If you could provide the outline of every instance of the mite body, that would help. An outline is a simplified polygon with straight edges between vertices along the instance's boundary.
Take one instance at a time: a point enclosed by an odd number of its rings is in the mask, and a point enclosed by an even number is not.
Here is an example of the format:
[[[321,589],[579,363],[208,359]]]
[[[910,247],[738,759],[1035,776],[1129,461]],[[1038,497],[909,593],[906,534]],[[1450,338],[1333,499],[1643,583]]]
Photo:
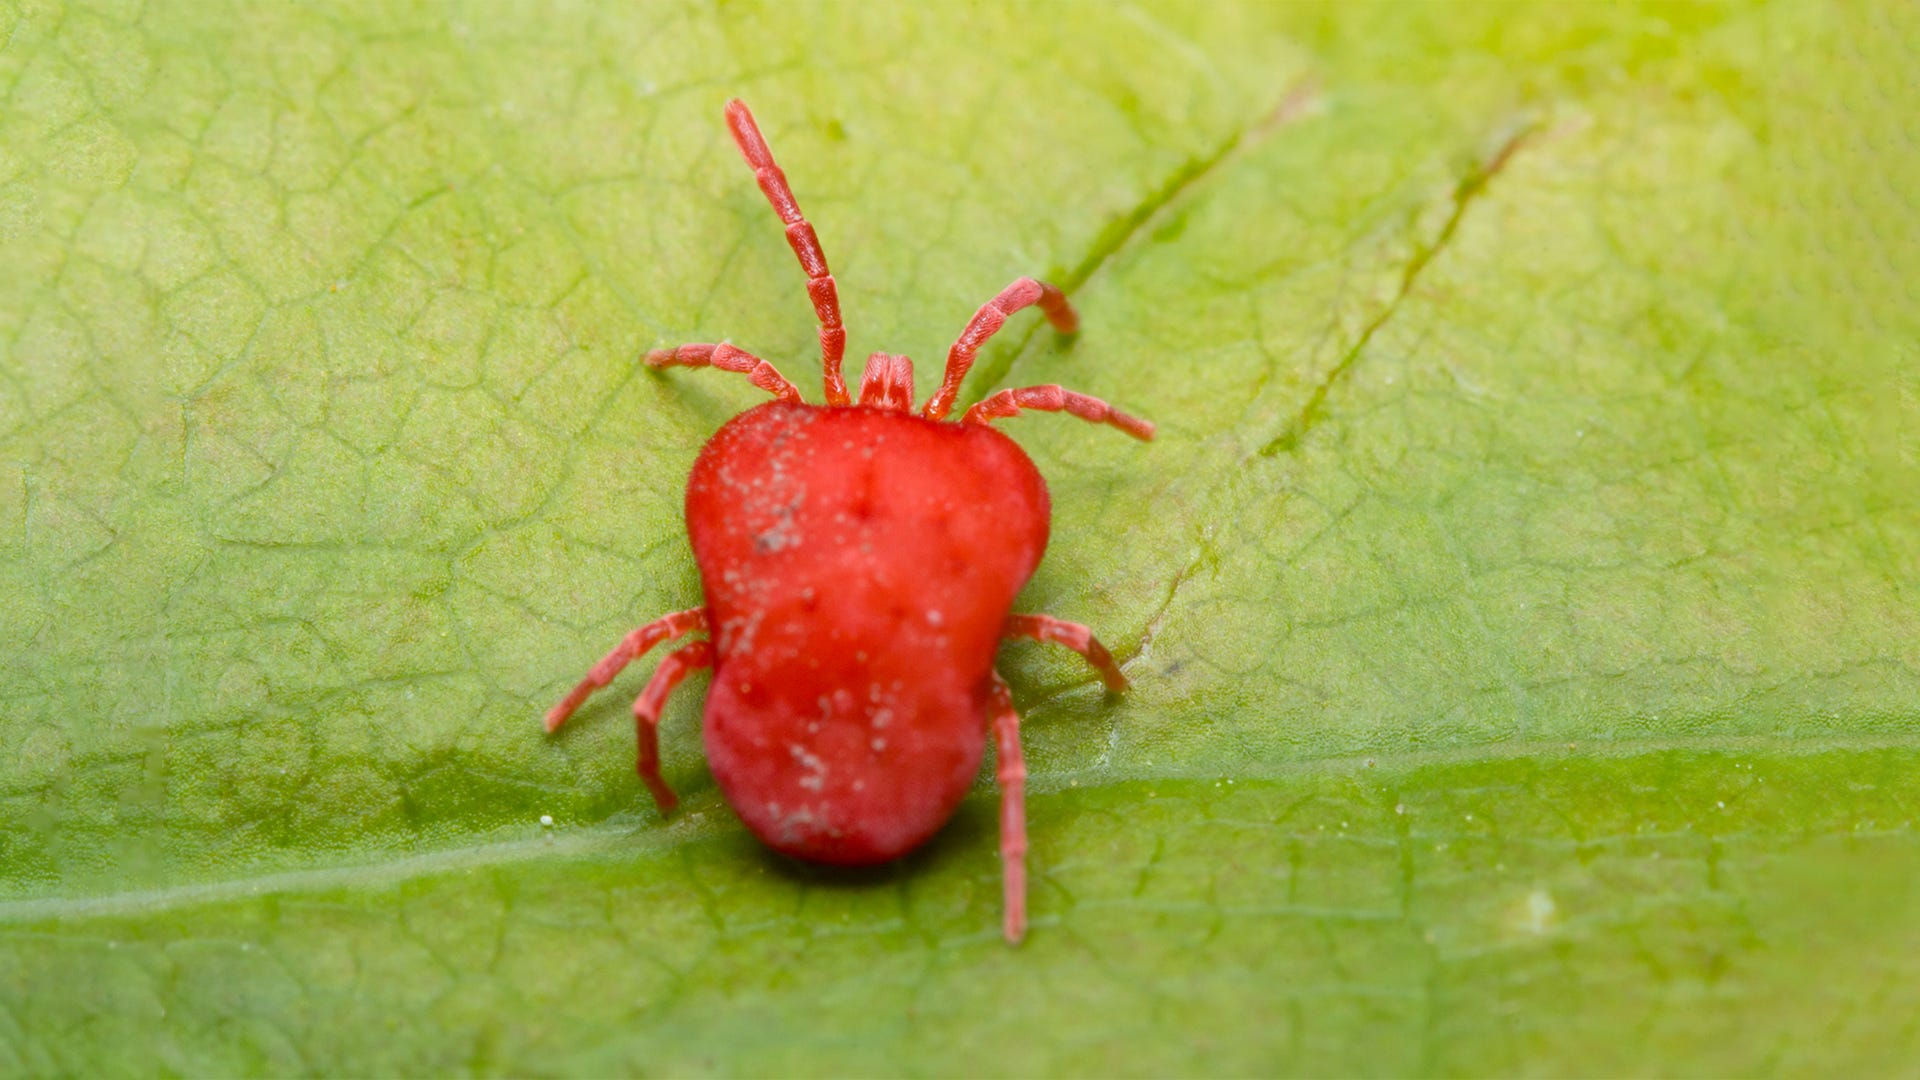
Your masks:
[[[685,516],[704,591],[704,606],[666,616],[630,632],[545,719],[550,732],[634,658],[664,640],[705,630],[708,635],[667,655],[635,703],[639,774],[664,811],[676,803],[658,768],[656,725],[667,695],[691,670],[713,667],[702,732],[710,767],[727,801],[761,840],[784,853],[827,864],[860,865],[893,859],[918,847],[950,818],[979,768],[988,729],[995,733],[1001,787],[1006,937],[1017,942],[1025,926],[1023,781],[1017,713],[992,661],[1000,639],[1015,635],[1064,644],[1082,653],[1114,691],[1126,688],[1124,676],[1087,628],[1041,615],[1010,615],[1013,599],[1037,566],[1048,540],[1050,505],[1046,486],[1027,454],[988,423],[1026,409],[1065,411],[1148,440],[1153,426],[1088,397],[1052,385],[999,391],[968,410],[958,423],[945,420],[976,350],[1015,311],[1034,304],[1064,333],[1075,328],[1074,314],[1057,289],[1023,277],[978,311],[950,351],[942,387],[914,413],[912,367],[907,357],[874,353],[854,402],[840,374],[845,334],[825,258],[744,104],[727,107],[729,126],[804,267],[819,322],[827,405],[811,405],[768,363],[729,345],[688,345],[647,355],[651,366],[711,366],[742,373],[779,399],[744,412],[719,429],[700,454],[689,478]]]
[[[985,426],[941,423],[873,406],[826,408],[770,402],[723,426],[697,461],[688,485],[687,519],[714,640],[716,675],[706,706],[704,734],[709,764],[729,802],[759,837],[780,850],[822,862],[855,864],[889,860],[914,849],[947,820],[977,773],[992,712],[994,654],[1015,595],[1038,563],[1048,535],[1048,494],[1036,469],[1012,441]]]

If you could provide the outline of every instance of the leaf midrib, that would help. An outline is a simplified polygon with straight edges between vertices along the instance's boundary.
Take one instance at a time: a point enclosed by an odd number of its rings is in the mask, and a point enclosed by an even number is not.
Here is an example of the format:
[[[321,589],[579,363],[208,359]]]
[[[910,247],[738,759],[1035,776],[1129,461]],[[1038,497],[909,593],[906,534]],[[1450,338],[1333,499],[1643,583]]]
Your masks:
[[[581,825],[563,824],[534,838],[490,841],[415,854],[185,884],[74,896],[45,896],[0,901],[0,925],[31,925],[56,920],[123,917],[154,911],[220,903],[271,894],[334,892],[353,887],[387,887],[428,876],[550,859],[630,858],[665,855],[690,841],[718,838],[742,830],[711,786],[693,797],[667,822],[622,816]],[[1382,786],[1424,769],[1535,759],[1557,763],[1626,760],[1676,752],[1789,757],[1920,748],[1920,737],[1827,736],[1818,738],[1754,735],[1683,738],[1640,738],[1620,740],[1506,742],[1428,750],[1305,758],[1235,768],[1232,780],[1256,784],[1334,775],[1363,776]],[[1218,773],[1166,768],[1120,776],[1088,769],[1031,776],[1027,788],[1030,799],[1072,790],[1085,794],[1158,783],[1202,783],[1223,779]],[[998,792],[981,783],[967,801],[997,804]]]

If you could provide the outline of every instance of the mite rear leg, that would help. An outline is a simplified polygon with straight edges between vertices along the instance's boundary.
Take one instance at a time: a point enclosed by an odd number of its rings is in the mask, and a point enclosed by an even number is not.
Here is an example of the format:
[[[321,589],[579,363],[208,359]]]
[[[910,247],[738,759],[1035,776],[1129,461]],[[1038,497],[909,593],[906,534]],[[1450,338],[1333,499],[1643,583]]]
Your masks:
[[[1150,422],[1115,409],[1103,400],[1064,389],[1056,384],[1000,390],[972,406],[963,416],[962,422],[984,424],[994,420],[1018,415],[1023,410],[1065,412],[1094,423],[1105,423],[1143,441],[1151,441],[1156,427]]]
[[[655,799],[658,807],[664,815],[677,805],[677,797],[661,776],[657,740],[657,730],[660,714],[670,694],[689,673],[713,665],[712,645],[706,641],[697,641],[678,649],[663,659],[633,706],[638,744],[636,771]]]
[[[1129,683],[1109,652],[1093,635],[1088,627],[1041,614],[1013,614],[1008,617],[1003,632],[1004,636],[1028,638],[1037,641],[1063,645],[1079,653],[1094,668],[1110,691],[1120,693],[1128,689]]]
[[[746,374],[754,385],[782,400],[799,403],[802,399],[796,387],[787,380],[768,362],[729,344],[685,344],[673,349],[655,349],[646,354],[645,361],[650,367],[659,368],[672,366],[709,367]]]
[[[842,371],[846,337],[835,282],[813,227],[804,217],[781,169],[777,166],[767,144],[746,104],[734,99],[726,104],[726,119],[740,152],[753,170],[762,191],[786,227],[786,237],[808,278],[807,292],[816,312],[821,347],[826,401],[831,405],[844,405],[851,401]]]
[[[1001,820],[1001,854],[1003,862],[1003,933],[1009,943],[1017,943],[1023,938],[1026,924],[1026,864],[1027,842],[1024,808],[1024,786],[1026,774],[1020,740],[1020,720],[1006,682],[994,671],[989,704],[996,741],[997,779],[1002,791]]]
[[[550,733],[558,729],[592,693],[611,682],[626,665],[643,655],[657,644],[692,632],[709,629],[703,607],[670,613],[633,630],[601,660],[595,664],[586,677],[559,703],[545,715],[545,729]]]
[[[1014,282],[978,310],[949,351],[942,384],[926,404],[922,414],[929,419],[942,419],[950,412],[965,376],[973,363],[979,347],[999,330],[1010,316],[1025,307],[1037,305],[1056,330],[1064,334],[1074,333],[1078,325],[1077,316],[1059,288],[1024,276]]]

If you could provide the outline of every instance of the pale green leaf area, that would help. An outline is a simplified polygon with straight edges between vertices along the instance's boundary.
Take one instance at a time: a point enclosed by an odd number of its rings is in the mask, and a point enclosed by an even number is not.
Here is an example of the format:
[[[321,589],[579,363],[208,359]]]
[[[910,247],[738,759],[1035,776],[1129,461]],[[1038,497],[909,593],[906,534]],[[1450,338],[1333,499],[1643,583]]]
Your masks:
[[[1901,4],[1418,6],[241,5],[0,3],[0,1074],[773,1073],[1837,1074],[1910,1070],[1920,1051],[1920,253],[1920,26]],[[1123,660],[1135,689],[1110,699],[1071,654],[1012,644],[1001,660],[1027,718],[1034,925],[1020,948],[1001,942],[995,794],[988,773],[949,831],[901,864],[857,875],[799,867],[764,853],[727,812],[699,758],[700,678],[668,710],[663,754],[685,808],[663,821],[633,775],[630,701],[650,660],[547,739],[539,714],[629,627],[699,600],[679,499],[705,436],[761,396],[738,375],[641,369],[648,347],[726,338],[771,359],[818,399],[813,327],[799,271],[719,118],[733,94],[752,102],[834,264],[857,357],[877,348],[916,356],[921,390],[972,310],[1021,273],[1065,284],[1084,318],[1070,342],[1023,314],[986,350],[968,391],[1058,381],[1155,419],[1153,444],[1043,413],[1006,421],[1052,484],[1055,540],[1020,606],[1090,623]]]

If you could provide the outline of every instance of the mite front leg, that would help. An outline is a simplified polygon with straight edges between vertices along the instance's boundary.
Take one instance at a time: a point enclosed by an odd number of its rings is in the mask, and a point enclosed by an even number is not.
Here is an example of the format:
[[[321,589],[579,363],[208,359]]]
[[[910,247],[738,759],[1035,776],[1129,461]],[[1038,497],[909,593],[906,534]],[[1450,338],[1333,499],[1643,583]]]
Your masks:
[[[1003,390],[990,395],[973,406],[963,415],[962,422],[986,424],[994,420],[1018,415],[1024,409],[1042,411],[1065,412],[1091,422],[1108,424],[1142,441],[1152,441],[1156,427],[1150,422],[1115,409],[1100,399],[1064,389],[1056,384]]]
[[[777,166],[769,148],[746,104],[734,99],[726,104],[726,118],[739,150],[753,171],[764,195],[786,227],[786,238],[808,278],[807,292],[816,312],[821,347],[826,401],[831,405],[847,405],[850,399],[842,371],[846,334],[840,311],[836,285],[813,227],[803,216],[782,170]]]
[[[942,384],[924,407],[923,416],[936,420],[944,418],[951,409],[980,346],[1002,327],[1012,314],[1028,306],[1037,305],[1058,332],[1068,335],[1078,329],[1077,315],[1057,287],[1023,276],[978,310],[949,351]]]
[[[711,666],[713,660],[712,645],[706,641],[696,641],[668,655],[660,664],[633,706],[638,747],[636,771],[652,794],[660,811],[665,814],[677,806],[677,797],[661,776],[657,740],[657,730],[660,714],[669,696],[682,680],[694,671]]]
[[[620,643],[592,668],[586,677],[558,704],[545,715],[545,730],[550,733],[560,727],[594,691],[607,685],[627,665],[661,642],[708,628],[704,608],[695,608],[669,614],[633,630]]]
[[[1018,943],[1024,936],[1026,921],[1026,865],[1027,841],[1024,810],[1024,784],[1026,777],[1019,730],[1020,720],[1007,685],[997,672],[993,672],[989,703],[996,740],[997,779],[1002,791],[1001,822],[1001,852],[1003,863],[1003,933],[1009,943]]]
[[[1088,627],[1041,614],[1013,614],[1008,617],[1003,630],[1003,636],[1028,638],[1037,641],[1063,645],[1081,654],[1100,676],[1109,690],[1118,694],[1128,689],[1129,683],[1109,652],[1092,634]]]
[[[754,385],[782,400],[798,403],[802,400],[798,390],[766,361],[728,344],[685,344],[674,349],[655,349],[646,354],[645,361],[650,367],[659,368],[672,366],[709,367],[746,374]]]

